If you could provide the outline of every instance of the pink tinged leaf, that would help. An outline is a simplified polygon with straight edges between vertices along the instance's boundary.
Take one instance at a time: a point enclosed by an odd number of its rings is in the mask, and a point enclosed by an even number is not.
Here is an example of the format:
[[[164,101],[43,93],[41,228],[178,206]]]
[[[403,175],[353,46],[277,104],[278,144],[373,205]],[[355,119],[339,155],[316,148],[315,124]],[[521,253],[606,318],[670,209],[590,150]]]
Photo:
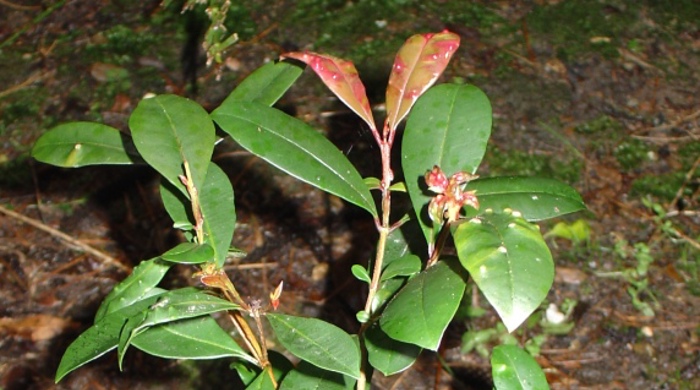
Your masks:
[[[336,57],[309,52],[291,52],[283,55],[282,58],[292,58],[303,62],[312,68],[330,90],[345,104],[354,112],[362,118],[370,127],[370,129],[376,129],[371,109],[364,86],[353,63]]]
[[[398,124],[406,115],[415,102],[437,79],[445,69],[452,56],[459,46],[460,39],[457,35],[446,30],[440,33],[432,34],[418,34],[409,38],[399,51],[395,59],[386,93],[387,122],[390,129],[395,129]]]

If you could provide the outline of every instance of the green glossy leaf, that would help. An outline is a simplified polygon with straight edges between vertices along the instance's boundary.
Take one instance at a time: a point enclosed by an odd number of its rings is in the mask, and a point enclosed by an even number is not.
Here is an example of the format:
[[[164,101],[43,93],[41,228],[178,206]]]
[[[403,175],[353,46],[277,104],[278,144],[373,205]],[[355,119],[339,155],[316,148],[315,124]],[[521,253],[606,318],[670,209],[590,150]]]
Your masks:
[[[519,211],[527,221],[538,221],[587,209],[579,194],[571,187],[558,181],[551,179],[531,177],[497,177],[495,178],[478,179],[468,183],[467,190],[476,190],[476,194],[481,206],[478,214],[482,214],[489,209],[500,211],[506,208]]]
[[[324,370],[302,360],[296,368],[289,372],[280,385],[280,390],[350,390],[354,388],[355,380],[336,372]]]
[[[275,390],[275,386],[271,379],[269,374],[266,372],[261,372],[246,388],[246,390]]]
[[[197,317],[221,311],[239,309],[238,305],[193,288],[184,288],[177,290],[173,290],[159,296],[156,303],[128,318],[120,334],[118,348],[118,357],[120,369],[125,352],[135,337],[150,327],[179,320]]]
[[[227,332],[223,330],[211,316],[200,317],[167,323],[149,328],[135,337],[132,342],[135,347],[154,356],[170,359],[211,359],[227,357],[239,358],[255,364],[256,360],[245,352],[232,338]]]
[[[390,128],[395,129],[399,123],[408,113],[410,109],[416,101],[438,78],[442,73],[459,45],[460,40],[459,36],[448,31],[444,31],[440,33],[415,34],[407,40],[396,55],[386,92],[386,100],[387,122]]]
[[[287,373],[294,369],[294,365],[283,353],[272,350],[268,350],[268,359],[272,365],[273,369],[273,374],[278,382],[279,383],[284,377]]]
[[[223,266],[229,251],[236,223],[236,217],[234,201],[234,192],[230,181],[225,173],[216,164],[211,163],[209,167],[204,185],[199,191],[201,211],[204,219],[203,227],[205,234],[205,243],[210,245],[214,250],[216,263],[219,268]]]
[[[243,361],[234,360],[230,365],[231,369],[236,371],[239,377],[243,383],[246,387],[252,383],[260,373],[260,369],[256,370],[256,365],[251,364]]]
[[[303,68],[287,62],[269,62],[256,70],[244,79],[223,102],[218,108],[225,111],[230,107],[236,105],[238,101],[252,101],[271,106],[277,102],[281,97],[293,84],[303,72]]]
[[[457,311],[465,289],[466,283],[459,264],[453,259],[445,259],[409,280],[405,287],[389,302],[380,319],[381,328],[388,336],[396,340],[417,345],[430,350],[437,350],[445,330]]]
[[[230,365],[231,369],[236,370],[242,382],[246,385],[246,389],[263,389],[268,384],[272,386],[268,373],[263,373],[257,364],[253,364],[242,361],[235,361]],[[292,370],[294,366],[282,353],[272,350],[268,350],[268,359],[271,363],[274,377],[279,384],[286,374]],[[262,373],[267,377],[267,379],[261,378]]]
[[[110,164],[116,165],[131,164],[142,160],[134,149],[130,139],[115,128],[97,123],[87,122],[73,122],[57,126],[44,134],[37,140],[32,149],[32,157],[41,162],[62,167],[80,167],[89,165]]]
[[[228,255],[231,241],[235,227],[236,219],[233,189],[227,176],[216,164],[211,163],[208,170],[204,185],[199,191],[200,205],[204,221],[203,227],[205,234],[205,243],[210,245],[214,250],[217,267],[222,267]],[[192,240],[194,236],[193,218],[191,211],[191,202],[181,192],[176,190],[169,182],[162,180],[160,188],[160,193],[166,210],[173,221],[174,225],[185,230],[185,236],[188,240]]]
[[[200,105],[188,99],[173,95],[161,95],[155,97],[142,100],[131,115],[129,125],[136,148],[146,162],[154,168],[177,188],[186,193],[184,186],[179,180],[179,176],[184,174],[183,164],[186,160],[190,167],[194,184],[198,189],[203,185],[213,151],[215,140],[215,129],[212,122],[207,113]]]
[[[56,373],[55,380],[57,383],[69,373],[89,362],[98,358],[108,352],[117,347],[121,331],[127,319],[145,310],[150,306],[156,303],[159,298],[159,295],[154,295],[117,310],[108,314],[103,317],[92,326],[83,332],[77,339],[73,341],[64,353]]]
[[[421,271],[422,264],[419,258],[415,255],[408,254],[391,262],[384,270],[381,277],[381,280],[387,280],[397,276],[411,276]]]
[[[319,319],[298,317],[280,314],[268,313],[267,317],[279,341],[289,352],[302,359],[323,369],[347,375],[357,379],[360,374],[360,354],[359,347],[351,337],[340,328]]]
[[[389,190],[395,192],[403,192],[403,193],[407,192],[406,186],[404,182],[396,182],[389,187]]]
[[[315,130],[303,122],[280,111],[257,103],[242,102],[225,111],[217,109],[212,116],[225,132],[231,135],[233,139],[246,149],[284,171],[295,177],[363,208],[376,217],[377,213],[370,193],[362,178],[346,157],[329,141]]]
[[[554,266],[551,254],[536,225],[529,223],[519,216],[517,212],[510,213],[488,213],[458,225],[453,232],[455,244],[461,262],[490,303],[498,313],[508,330],[512,332],[535,310],[546,297],[554,279]]]
[[[434,237],[432,225],[427,213],[427,204],[435,194],[428,192],[423,176],[437,164],[448,177],[460,171],[474,173],[482,160],[491,131],[492,117],[490,102],[484,93],[473,85],[463,85],[443,84],[430,89],[418,100],[407,121],[401,149],[402,163],[407,189],[415,212],[427,241],[433,243]]]
[[[379,190],[381,187],[381,182],[379,178],[373,177],[367,177],[363,179],[365,183],[370,190]],[[405,183],[401,182],[396,182],[389,187],[389,190],[395,192],[406,192]]]
[[[364,266],[357,264],[356,264],[351,267],[351,273],[359,280],[368,283],[370,283],[371,279],[367,270]]]
[[[423,349],[413,344],[401,342],[393,339],[386,335],[382,330],[379,325],[375,323],[365,333],[365,344],[367,351],[370,364],[385,375],[388,376],[401,372],[410,367],[416,360]]]
[[[552,237],[566,239],[572,241],[575,245],[591,239],[591,227],[586,220],[578,219],[575,222],[569,223],[562,221],[558,222],[555,226],[544,235],[545,239]]]
[[[428,253],[422,238],[423,234],[414,216],[403,224],[397,229],[395,229],[390,232],[386,243],[385,256],[383,264],[384,270],[394,261],[404,257],[409,254],[417,254]]]
[[[544,373],[539,365],[529,354],[518,347],[513,345],[501,345],[494,348],[491,357],[492,372],[495,388],[499,389],[528,390],[544,390],[550,388],[548,384]]]
[[[370,316],[366,311],[362,310],[356,313],[356,318],[359,323],[363,324],[369,321],[370,320]]]
[[[103,301],[95,316],[96,323],[107,315],[130,305],[147,297],[164,290],[155,289],[172,265],[157,258],[152,260],[143,261],[133,269],[131,275],[116,285]]]
[[[365,177],[363,180],[364,182],[370,190],[379,190],[381,187],[381,180],[375,177]]]
[[[283,54],[283,58],[292,58],[306,63],[319,77],[323,82],[339,99],[362,119],[372,129],[376,129],[370,104],[366,94],[365,87],[361,80],[353,63],[343,59],[332,56],[310,52],[293,52]]]
[[[405,231],[401,229],[395,229],[388,234],[386,245],[385,254],[384,269],[393,261],[403,257],[410,253],[409,250],[409,241],[404,233]]]
[[[210,245],[206,244],[199,245],[194,243],[180,243],[175,247],[162,254],[161,257],[163,260],[175,263],[188,264],[199,264],[213,261],[215,253],[213,249]]]
[[[406,283],[406,278],[400,278],[396,278],[386,279],[381,282],[378,290],[373,299],[371,309],[373,313],[376,313],[383,309],[383,308],[396,294]]]
[[[194,227],[191,209],[191,201],[178,189],[165,179],[162,179],[159,189],[162,200],[166,211],[173,221],[173,226],[179,226],[183,230],[185,230],[187,240],[192,240]]]

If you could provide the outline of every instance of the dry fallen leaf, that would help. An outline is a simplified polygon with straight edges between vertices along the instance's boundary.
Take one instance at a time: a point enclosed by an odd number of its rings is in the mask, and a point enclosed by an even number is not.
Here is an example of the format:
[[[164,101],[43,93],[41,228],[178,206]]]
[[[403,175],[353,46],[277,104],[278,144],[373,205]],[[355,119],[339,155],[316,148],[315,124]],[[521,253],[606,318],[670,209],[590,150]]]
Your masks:
[[[116,76],[121,74],[127,70],[119,66],[111,64],[105,63],[96,62],[91,65],[90,69],[90,73],[93,78],[99,82],[106,82],[114,80]]]
[[[555,281],[557,282],[576,285],[580,284],[587,278],[587,274],[585,272],[575,268],[571,268],[558,266],[556,269]]]
[[[35,342],[39,341],[48,340],[62,333],[67,328],[72,326],[72,322],[63,318],[49,315],[36,314],[18,318],[4,317],[0,318],[0,334],[29,339]]]

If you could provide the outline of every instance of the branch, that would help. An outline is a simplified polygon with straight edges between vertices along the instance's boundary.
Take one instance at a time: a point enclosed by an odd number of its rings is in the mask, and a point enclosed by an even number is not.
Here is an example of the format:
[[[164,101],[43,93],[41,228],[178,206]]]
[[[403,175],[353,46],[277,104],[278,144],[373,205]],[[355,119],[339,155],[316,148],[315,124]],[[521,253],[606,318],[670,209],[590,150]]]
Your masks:
[[[0,212],[10,217],[18,220],[50,234],[58,238],[76,249],[78,249],[92,255],[108,264],[130,273],[130,268],[124,265],[114,258],[72,237],[39,221],[7,209],[0,205]]]

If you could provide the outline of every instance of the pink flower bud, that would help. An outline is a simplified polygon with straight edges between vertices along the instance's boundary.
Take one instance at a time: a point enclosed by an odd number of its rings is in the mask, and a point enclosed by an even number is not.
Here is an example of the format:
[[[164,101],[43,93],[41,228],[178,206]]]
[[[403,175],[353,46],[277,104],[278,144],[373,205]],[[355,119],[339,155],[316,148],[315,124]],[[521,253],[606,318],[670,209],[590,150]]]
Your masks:
[[[448,179],[442,170],[438,166],[434,166],[432,170],[426,173],[425,177],[426,183],[431,191],[437,193],[430,202],[428,208],[429,216],[433,222],[441,224],[445,222],[451,223],[456,221],[461,217],[460,212],[465,205],[478,209],[479,207],[479,202],[474,191],[464,191],[463,188],[466,183],[479,176],[470,174],[466,172],[458,172]]]
[[[467,183],[472,180],[478,178],[478,175],[473,175],[466,172],[457,172],[457,173],[453,175],[450,181],[457,185],[461,185]]]
[[[432,170],[425,174],[425,179],[426,183],[430,191],[440,194],[444,192],[448,188],[449,182],[446,176],[442,170],[438,166],[434,166]]]
[[[463,192],[460,196],[459,201],[462,206],[466,205],[478,210],[479,208],[479,202],[477,197],[476,196],[475,191],[466,191],[468,192]]]
[[[438,224],[442,224],[444,220],[444,214],[446,199],[447,199],[443,194],[439,194],[432,198],[429,204],[428,209],[429,215],[432,221]]]
[[[269,294],[270,300],[270,302],[273,308],[273,310],[277,310],[278,307],[280,302],[280,298],[283,288],[283,281],[280,281],[279,285],[276,287],[274,291]]]

